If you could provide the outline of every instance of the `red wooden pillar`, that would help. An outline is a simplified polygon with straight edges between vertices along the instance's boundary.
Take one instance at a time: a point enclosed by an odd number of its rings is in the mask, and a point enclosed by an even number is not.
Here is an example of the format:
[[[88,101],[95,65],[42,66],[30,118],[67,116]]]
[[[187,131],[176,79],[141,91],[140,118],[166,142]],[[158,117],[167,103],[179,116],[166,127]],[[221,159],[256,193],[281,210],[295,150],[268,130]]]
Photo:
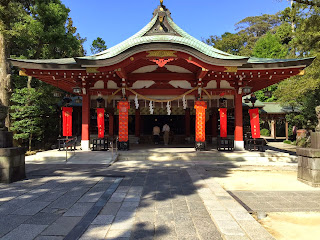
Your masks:
[[[109,114],[108,112],[109,116],[109,137],[113,137],[114,135],[114,110],[112,107],[110,110],[109,108]]]
[[[90,127],[90,95],[88,94],[82,96],[82,131],[81,146],[82,150],[86,151],[90,150],[90,131],[89,133]]]
[[[195,102],[196,116],[196,130],[195,128],[196,134],[195,132],[196,138],[196,147],[195,145],[196,150],[204,150],[205,148],[205,139],[206,141],[205,134],[205,119],[206,117],[205,112],[207,108],[207,103],[204,101],[197,101]]]
[[[135,112],[135,135],[136,137],[140,137],[140,109],[136,109]]]
[[[190,108],[186,108],[185,111],[185,131],[186,137],[190,137],[191,133],[190,126]]]
[[[243,114],[242,99],[242,95],[236,92],[234,97],[235,99],[235,127],[234,138],[235,150],[244,150],[243,131]]]

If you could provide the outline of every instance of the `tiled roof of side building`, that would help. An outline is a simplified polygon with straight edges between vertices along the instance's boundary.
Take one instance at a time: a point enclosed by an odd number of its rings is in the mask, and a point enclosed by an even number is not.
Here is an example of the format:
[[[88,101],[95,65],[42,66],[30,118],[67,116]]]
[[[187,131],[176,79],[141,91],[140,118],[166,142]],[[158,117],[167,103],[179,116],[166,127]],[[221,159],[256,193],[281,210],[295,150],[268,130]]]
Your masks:
[[[301,111],[297,108],[292,109],[292,107],[287,106],[283,106],[279,103],[275,102],[263,102],[264,106],[262,110],[262,112],[270,114],[280,114],[294,112],[298,112]]]

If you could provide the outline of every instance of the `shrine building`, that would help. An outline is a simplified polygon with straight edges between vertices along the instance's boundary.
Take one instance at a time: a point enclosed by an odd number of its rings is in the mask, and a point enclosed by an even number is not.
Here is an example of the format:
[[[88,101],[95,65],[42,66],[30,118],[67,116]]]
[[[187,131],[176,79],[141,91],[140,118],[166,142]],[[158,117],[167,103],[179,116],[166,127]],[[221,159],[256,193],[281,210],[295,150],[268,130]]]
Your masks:
[[[60,59],[29,60],[23,59],[10,59],[12,65],[19,68],[22,75],[31,76],[72,94],[80,96],[82,100],[79,114],[74,114],[73,119],[78,118],[82,150],[90,150],[90,139],[95,137],[114,136],[118,135],[120,143],[129,144],[129,134],[138,137],[151,136],[153,126],[157,125],[161,128],[163,124],[168,123],[175,135],[176,139],[195,139],[196,145],[202,148],[204,143],[212,138],[226,137],[234,139],[234,146],[236,150],[242,150],[244,146],[244,123],[249,121],[244,118],[242,97],[249,94],[267,87],[295,75],[303,74],[306,67],[311,64],[314,58],[294,59],[269,59],[241,56],[237,56],[218,50],[191,36],[174,23],[169,10],[162,2],[154,11],[152,19],[148,24],[133,36],[115,46],[97,54],[90,56]],[[97,116],[97,108],[105,116],[103,129],[96,121]],[[71,135],[75,135],[75,126]]]

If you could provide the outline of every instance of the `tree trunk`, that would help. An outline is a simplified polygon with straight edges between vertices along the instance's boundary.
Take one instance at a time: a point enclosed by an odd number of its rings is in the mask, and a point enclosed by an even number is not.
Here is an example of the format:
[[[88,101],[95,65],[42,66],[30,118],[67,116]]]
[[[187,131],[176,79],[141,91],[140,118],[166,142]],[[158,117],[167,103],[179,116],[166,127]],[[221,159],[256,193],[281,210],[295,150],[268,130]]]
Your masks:
[[[30,133],[29,138],[29,151],[33,150],[32,149],[32,133]]]
[[[27,87],[29,89],[31,89],[31,86],[32,76],[28,76]]]
[[[292,14],[291,19],[292,23],[291,21],[291,27],[292,33],[295,33],[295,19],[296,15],[294,11],[295,11],[294,8],[294,4],[293,0],[291,0],[291,8]]]
[[[5,39],[5,37],[0,31],[0,104],[4,105],[9,107],[10,105],[11,82],[11,76],[10,71],[11,71],[8,60],[7,60],[9,56],[9,51],[7,43]],[[6,119],[6,127],[10,128],[10,126],[9,113]]]

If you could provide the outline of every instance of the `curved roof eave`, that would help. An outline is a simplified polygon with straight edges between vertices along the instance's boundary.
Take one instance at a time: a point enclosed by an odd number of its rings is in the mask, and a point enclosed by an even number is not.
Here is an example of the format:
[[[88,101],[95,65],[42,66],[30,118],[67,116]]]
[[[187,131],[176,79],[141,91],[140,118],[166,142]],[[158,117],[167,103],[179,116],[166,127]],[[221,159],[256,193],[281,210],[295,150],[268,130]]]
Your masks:
[[[248,62],[239,68],[244,69],[252,69],[273,68],[278,68],[278,67],[283,68],[298,67],[296,66],[306,67],[310,65],[316,57],[301,58],[295,59],[277,59],[263,58],[259,58],[251,57],[248,61]]]
[[[51,59],[15,59],[9,58],[8,60],[10,61],[12,65],[20,68],[39,69],[77,69],[81,68],[81,66],[77,64],[77,63],[74,58]]]

